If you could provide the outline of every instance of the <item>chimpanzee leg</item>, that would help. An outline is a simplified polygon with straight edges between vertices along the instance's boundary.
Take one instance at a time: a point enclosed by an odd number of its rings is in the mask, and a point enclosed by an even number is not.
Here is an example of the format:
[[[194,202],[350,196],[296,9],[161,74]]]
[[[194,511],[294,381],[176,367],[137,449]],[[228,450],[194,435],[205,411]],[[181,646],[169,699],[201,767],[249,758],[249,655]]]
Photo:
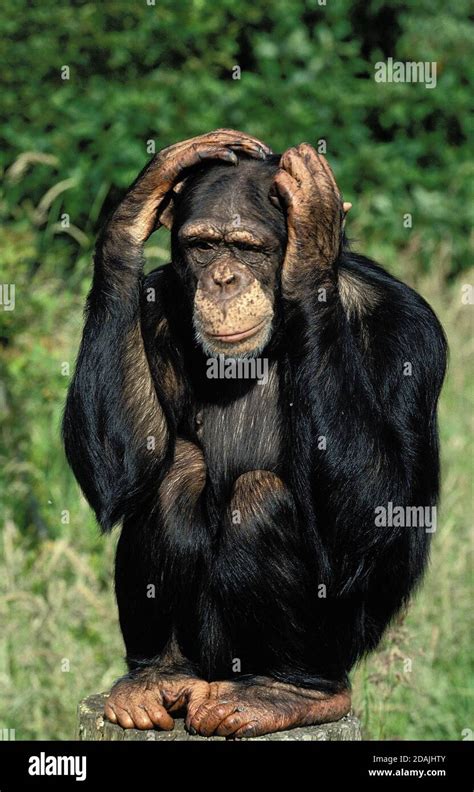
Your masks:
[[[121,626],[126,647],[129,673],[115,684],[105,705],[105,715],[125,728],[172,728],[173,722],[168,712],[175,712],[187,706],[190,712],[207,696],[208,686],[190,660],[184,657],[179,644],[179,626],[182,609],[193,595],[192,565],[196,566],[199,553],[199,540],[193,537],[194,514],[205,480],[205,464],[200,450],[190,442],[178,439],[175,448],[174,460],[159,488],[156,507],[150,510],[156,524],[153,531],[148,524],[144,529],[129,521],[124,527],[118,547],[116,569],[116,587]],[[193,548],[190,554],[184,548]]]
[[[309,724],[337,720],[350,709],[350,696],[341,680],[319,678],[323,670],[318,664],[317,601],[305,561],[293,498],[282,479],[270,471],[258,470],[241,474],[234,484],[213,577],[222,590],[213,592],[226,617],[223,624],[231,639],[232,654],[227,668],[220,667],[226,681],[211,682],[208,697],[196,711],[188,710],[187,725],[190,730],[206,736],[213,734],[238,737],[253,736]],[[233,674],[231,667],[238,659],[241,675]],[[283,680],[295,680],[304,676],[305,687]]]

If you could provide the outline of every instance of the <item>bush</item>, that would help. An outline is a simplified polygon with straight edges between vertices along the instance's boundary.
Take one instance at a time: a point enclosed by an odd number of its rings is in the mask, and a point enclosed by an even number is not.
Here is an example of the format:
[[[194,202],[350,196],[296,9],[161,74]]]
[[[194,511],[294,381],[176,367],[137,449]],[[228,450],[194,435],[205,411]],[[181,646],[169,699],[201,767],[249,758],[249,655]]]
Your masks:
[[[102,215],[107,213],[147,160],[147,141],[155,141],[157,151],[171,142],[224,125],[252,131],[280,151],[302,140],[326,140],[328,155],[347,199],[354,201],[354,227],[369,249],[384,239],[394,248],[406,246],[408,233],[402,217],[411,212],[414,232],[422,242],[422,265],[428,269],[440,244],[448,244],[452,253],[451,275],[467,265],[469,187],[474,170],[463,153],[467,138],[472,74],[467,0],[460,0],[447,12],[441,0],[398,0],[388,6],[378,0],[344,0],[324,6],[293,0],[279,0],[272,4],[257,4],[250,0],[177,4],[172,0],[94,3],[77,1],[59,5],[54,1],[5,0],[0,15],[4,38],[9,40],[9,56],[2,75],[4,81],[0,162],[4,168],[16,161],[2,206],[4,221],[31,223],[39,233],[32,266],[44,266],[44,250],[53,248],[66,274],[83,265]],[[389,57],[404,60],[437,62],[438,84],[433,91],[420,84],[375,83],[374,64]],[[70,216],[70,229],[56,224],[63,212]],[[241,79],[232,79],[235,65],[241,67]],[[25,151],[43,156],[28,162]],[[67,81],[61,78],[64,65],[71,71]]]

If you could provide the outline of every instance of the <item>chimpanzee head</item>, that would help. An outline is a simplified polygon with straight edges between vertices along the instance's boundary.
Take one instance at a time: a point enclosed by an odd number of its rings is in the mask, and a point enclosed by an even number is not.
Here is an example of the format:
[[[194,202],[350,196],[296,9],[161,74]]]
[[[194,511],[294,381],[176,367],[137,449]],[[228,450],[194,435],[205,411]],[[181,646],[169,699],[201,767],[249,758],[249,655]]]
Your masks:
[[[285,217],[281,208],[270,201],[269,192],[278,166],[279,156],[272,156],[264,160],[240,159],[237,166],[219,164],[203,166],[189,176],[181,193],[175,198],[174,216],[172,228],[172,257],[174,265],[192,302],[193,322],[198,342],[208,355],[224,354],[229,357],[253,356],[261,352],[271,338],[274,321],[279,274],[285,250],[287,234]]]

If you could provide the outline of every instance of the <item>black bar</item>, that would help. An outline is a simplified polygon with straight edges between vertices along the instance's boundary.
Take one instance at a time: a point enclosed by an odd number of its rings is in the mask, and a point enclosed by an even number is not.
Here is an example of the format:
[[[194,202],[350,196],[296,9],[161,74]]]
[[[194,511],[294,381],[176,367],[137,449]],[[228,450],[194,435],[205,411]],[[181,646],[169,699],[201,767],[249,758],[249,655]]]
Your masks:
[[[44,742],[0,742],[0,792],[17,792],[24,789],[92,789],[106,781],[107,789],[130,790],[170,788],[190,783],[192,789],[198,785],[224,789],[236,786],[242,791],[248,784],[253,788],[267,790],[271,782],[295,792],[300,788],[321,792],[322,784],[346,791],[380,789],[449,789],[455,792],[473,792],[472,743],[431,741],[413,742],[255,742],[242,740],[217,742]],[[30,775],[29,769],[54,770],[55,757],[79,757],[78,772],[86,769],[86,778],[81,781],[70,775]]]

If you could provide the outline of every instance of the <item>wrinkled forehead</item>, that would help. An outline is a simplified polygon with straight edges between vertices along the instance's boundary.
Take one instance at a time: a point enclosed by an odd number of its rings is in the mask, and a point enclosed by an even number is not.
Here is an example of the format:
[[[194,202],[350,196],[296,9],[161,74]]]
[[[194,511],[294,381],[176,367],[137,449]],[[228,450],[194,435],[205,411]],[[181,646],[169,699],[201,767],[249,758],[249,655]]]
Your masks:
[[[286,225],[282,211],[270,202],[269,193],[279,162],[269,161],[240,160],[238,166],[216,164],[202,169],[190,176],[183,190],[177,209],[177,225],[190,219],[214,221],[235,226],[248,220],[272,226],[279,235],[286,235]]]

